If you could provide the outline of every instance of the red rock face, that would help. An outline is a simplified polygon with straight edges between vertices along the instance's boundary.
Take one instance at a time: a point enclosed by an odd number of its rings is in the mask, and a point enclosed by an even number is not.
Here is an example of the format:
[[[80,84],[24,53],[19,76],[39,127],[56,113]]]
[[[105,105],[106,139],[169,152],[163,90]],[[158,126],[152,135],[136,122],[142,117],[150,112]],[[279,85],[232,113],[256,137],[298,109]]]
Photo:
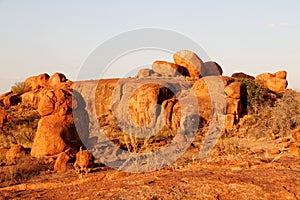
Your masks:
[[[161,75],[162,76],[176,77],[177,76],[189,76],[189,74],[186,69],[186,68],[173,63],[168,62],[164,61],[156,61],[152,64],[152,68],[153,72],[154,72]]]
[[[74,123],[72,114],[62,115],[57,113],[51,115],[45,116],[41,118],[38,124],[38,128],[32,145],[31,154],[34,157],[42,157],[48,155],[55,155],[60,153],[64,151],[65,149],[70,148],[72,149],[72,152],[77,152],[80,146],[82,146],[81,140],[76,130]]]
[[[275,77],[282,79],[286,79],[287,75],[287,72],[283,70],[281,71],[279,71],[274,74]]]
[[[87,110],[90,110],[89,107],[94,106],[95,103],[96,109],[96,115],[99,117],[103,116],[101,115],[106,115],[111,113],[113,103],[113,98],[114,92],[119,93],[116,91],[114,91],[116,87],[118,82],[121,79],[103,79],[99,80],[97,85],[95,97],[95,100],[92,99],[92,102],[87,102]]]
[[[39,89],[45,87],[49,86],[48,85],[48,80],[50,76],[48,74],[44,73],[45,74],[41,74],[37,76],[33,76],[26,79],[25,82],[25,87],[27,88],[31,88],[31,90],[34,90]]]
[[[2,128],[4,123],[6,120],[6,112],[4,108],[0,107],[0,130]]]
[[[16,164],[16,161],[21,158],[25,156],[26,152],[26,149],[21,145],[15,145],[11,147],[6,153],[6,159],[9,164]]]
[[[50,77],[48,81],[48,85],[51,87],[54,87],[60,85],[62,83],[67,81],[67,79],[64,74],[58,73],[56,73]]]
[[[10,93],[12,94],[9,94],[3,98],[3,103],[5,107],[15,106],[16,105],[20,103],[21,101],[20,97],[16,94]]]
[[[72,154],[78,151],[79,147],[83,145],[82,142],[87,142],[89,131],[89,126],[88,115],[85,109],[85,105],[80,98],[80,94],[71,88],[69,83],[61,84],[66,78],[58,73],[52,76],[48,79],[54,82],[51,86],[39,89],[38,92],[34,93],[30,92],[32,96],[28,95],[23,97],[24,99],[28,98],[28,102],[34,99],[34,103],[37,103],[37,109],[42,118],[40,119],[35,137],[32,146],[31,155],[35,157],[42,157],[48,155],[55,155],[63,152],[66,148],[70,148]],[[73,117],[73,112],[78,114],[74,116],[80,115],[81,120]],[[79,123],[75,126],[75,121]],[[72,98],[76,92],[75,98]]]
[[[161,105],[164,101],[173,97],[176,92],[180,90],[180,82],[174,81],[169,83],[165,79],[160,85],[160,81],[153,79],[142,80],[134,79],[125,79],[117,83],[118,84],[115,89],[113,100],[112,100],[114,104],[112,109],[113,113],[117,120],[117,122],[123,124],[123,123],[128,124],[125,126],[136,126],[141,127],[148,126],[152,128],[156,126],[160,122],[156,121],[161,113]],[[173,90],[172,90],[163,84],[169,84]]]
[[[267,79],[265,82],[264,86],[266,87],[270,90],[277,93],[280,93],[285,91],[288,84],[286,79],[283,79],[275,77],[270,77],[272,78]]]
[[[243,83],[239,82],[234,82],[230,84],[225,88],[225,92],[227,96],[231,98],[238,99],[242,97],[245,93],[245,91],[243,91],[245,87],[245,85]]]

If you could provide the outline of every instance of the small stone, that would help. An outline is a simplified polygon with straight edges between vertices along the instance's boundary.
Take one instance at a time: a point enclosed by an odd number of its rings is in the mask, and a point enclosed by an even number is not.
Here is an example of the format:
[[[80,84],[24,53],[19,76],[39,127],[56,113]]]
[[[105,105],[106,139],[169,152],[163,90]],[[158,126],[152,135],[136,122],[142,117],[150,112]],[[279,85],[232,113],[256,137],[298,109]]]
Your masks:
[[[270,154],[275,155],[282,153],[281,152],[281,150],[277,148],[272,148],[274,149],[270,149],[269,152]]]
[[[285,148],[289,148],[291,144],[291,142],[286,142],[284,143],[283,144],[284,149]]]
[[[254,154],[261,154],[265,152],[265,150],[260,148],[257,148],[252,150]]]
[[[280,138],[282,139],[278,142],[282,143],[285,143],[290,141],[290,138]]]

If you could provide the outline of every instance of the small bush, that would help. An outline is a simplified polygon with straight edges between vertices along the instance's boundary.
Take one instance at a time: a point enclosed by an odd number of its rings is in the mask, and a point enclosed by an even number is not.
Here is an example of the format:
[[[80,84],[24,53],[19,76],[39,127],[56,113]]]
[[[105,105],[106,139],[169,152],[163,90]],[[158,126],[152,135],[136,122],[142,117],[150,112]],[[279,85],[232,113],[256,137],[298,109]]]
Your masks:
[[[26,92],[30,91],[30,88],[26,86],[24,82],[16,82],[14,86],[11,87],[11,91],[15,94],[21,95],[22,94]]]
[[[263,88],[262,85],[255,83],[255,81],[247,78],[237,78],[235,81],[243,83],[246,85],[247,95],[246,100],[245,98],[243,103],[244,103],[246,107],[248,112],[252,112],[256,111],[258,106],[264,102],[264,96],[267,92],[266,89]]]
[[[249,133],[257,138],[263,137],[267,134],[274,134],[283,137],[289,136],[296,128],[300,126],[300,115],[299,102],[295,98],[295,91],[291,90],[286,90],[285,92],[279,95],[276,100],[273,104],[265,104],[262,106],[258,107],[258,111],[250,116],[246,118],[246,119],[243,123],[247,128]]]

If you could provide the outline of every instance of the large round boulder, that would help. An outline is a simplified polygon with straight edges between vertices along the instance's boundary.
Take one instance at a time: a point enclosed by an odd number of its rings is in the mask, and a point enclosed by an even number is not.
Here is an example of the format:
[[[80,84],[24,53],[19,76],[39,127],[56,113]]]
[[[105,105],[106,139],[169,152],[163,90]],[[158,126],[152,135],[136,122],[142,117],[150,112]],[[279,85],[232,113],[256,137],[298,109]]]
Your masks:
[[[189,73],[190,77],[195,78],[199,78],[201,75],[202,68],[203,66],[203,62],[194,52],[187,50],[183,50],[176,52],[173,56],[174,60],[177,65],[185,67]]]

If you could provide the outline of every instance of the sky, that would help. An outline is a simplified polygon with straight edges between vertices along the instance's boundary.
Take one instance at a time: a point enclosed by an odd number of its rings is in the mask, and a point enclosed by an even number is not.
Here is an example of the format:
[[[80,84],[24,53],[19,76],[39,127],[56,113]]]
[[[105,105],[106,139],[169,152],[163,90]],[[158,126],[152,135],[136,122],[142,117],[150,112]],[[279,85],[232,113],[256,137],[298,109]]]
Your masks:
[[[255,76],[264,72],[274,73],[279,70],[286,70],[288,74],[289,88],[300,90],[300,84],[298,80],[300,57],[300,0],[288,0],[284,1],[270,0],[235,1],[231,0],[194,1],[154,0],[149,1],[135,0],[120,1],[112,0],[108,1],[76,0],[0,0],[0,93],[8,91],[17,82],[24,81],[27,77],[45,72],[51,75],[56,72],[64,73],[70,80],[76,80],[83,64],[95,48],[114,36],[129,31],[142,28],[155,28],[171,30],[186,36],[194,41],[202,47],[212,61],[217,61],[222,67],[225,75],[230,75],[235,72],[244,72]],[[123,68],[116,71],[122,70],[126,73]]]

